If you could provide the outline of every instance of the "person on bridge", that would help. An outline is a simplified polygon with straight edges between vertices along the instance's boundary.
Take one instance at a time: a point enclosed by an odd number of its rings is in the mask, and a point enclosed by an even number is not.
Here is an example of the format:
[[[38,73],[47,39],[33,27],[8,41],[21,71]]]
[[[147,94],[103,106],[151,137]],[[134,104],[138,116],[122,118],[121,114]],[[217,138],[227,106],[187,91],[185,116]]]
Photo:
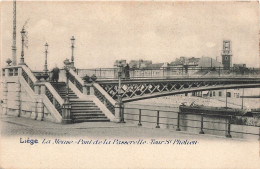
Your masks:
[[[129,64],[126,65],[124,71],[125,69],[125,79],[129,79],[130,77],[129,68]]]
[[[59,75],[60,69],[56,66],[55,66],[52,71],[52,78],[51,79],[52,81],[57,83],[59,79]]]

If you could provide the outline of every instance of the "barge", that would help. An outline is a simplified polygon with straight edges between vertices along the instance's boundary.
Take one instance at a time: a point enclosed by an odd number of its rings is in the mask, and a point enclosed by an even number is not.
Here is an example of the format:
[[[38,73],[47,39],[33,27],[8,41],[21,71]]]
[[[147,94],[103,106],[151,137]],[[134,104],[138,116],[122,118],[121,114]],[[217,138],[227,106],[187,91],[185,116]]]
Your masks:
[[[227,116],[231,116],[229,115],[236,116],[250,116],[251,112],[247,111],[247,110],[235,108],[223,107],[216,107],[210,106],[198,105],[193,102],[190,106],[189,104],[189,106],[184,103],[182,103],[179,107],[179,109],[181,113],[194,114],[206,114],[210,115]]]

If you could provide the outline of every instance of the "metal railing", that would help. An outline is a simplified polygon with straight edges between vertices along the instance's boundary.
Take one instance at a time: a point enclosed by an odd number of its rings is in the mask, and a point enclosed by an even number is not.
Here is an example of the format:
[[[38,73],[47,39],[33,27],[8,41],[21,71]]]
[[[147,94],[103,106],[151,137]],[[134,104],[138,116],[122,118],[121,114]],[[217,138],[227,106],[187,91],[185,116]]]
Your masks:
[[[61,116],[62,114],[62,105],[60,105],[60,104],[55,98],[48,88],[49,87],[46,87],[45,92],[45,94],[49,100],[54,106],[60,114]]]
[[[122,76],[124,78],[138,79],[139,78],[163,78],[186,77],[244,77],[259,76],[260,72],[260,68],[245,68],[241,69],[241,68],[232,67],[229,69],[225,69],[222,67],[193,67],[189,68],[181,67],[174,67],[166,68],[168,67],[164,67],[160,68],[133,68],[129,69],[129,77],[126,76],[128,76],[126,72],[127,71],[123,71]],[[94,74],[100,79],[117,79],[118,77],[118,68],[99,68],[95,69],[76,69],[76,73],[81,77],[85,76],[86,74],[90,76]]]
[[[181,131],[181,127],[186,128],[191,128],[200,129],[199,134],[204,134],[205,132],[203,131],[207,130],[224,132],[226,133],[225,137],[232,137],[230,133],[237,133],[251,135],[259,136],[260,138],[260,134],[245,132],[231,130],[232,125],[241,125],[239,124],[235,124],[233,119],[238,116],[225,115],[211,114],[199,113],[201,114],[193,113],[181,113],[176,111],[158,110],[141,108],[128,108],[124,107],[122,112],[124,112],[121,117],[125,120],[134,121],[138,121],[138,126],[142,126],[142,123],[150,123],[155,124],[155,128],[160,128],[160,125],[166,125],[170,126],[171,125],[176,127],[176,131]],[[207,128],[205,127],[205,123],[220,124],[225,125],[226,129],[211,128]],[[225,119],[226,122],[220,121],[215,121],[205,120],[206,116],[207,118],[214,117]],[[185,122],[198,122],[200,126],[185,125],[181,124],[180,121]],[[200,119],[191,119],[183,117],[186,115],[194,115],[200,117]],[[162,112],[170,114],[174,114],[178,117],[171,117],[161,116]],[[138,110],[139,113],[125,113],[126,108],[127,109],[132,110]],[[175,120],[175,122],[171,123],[167,123],[161,122],[162,119]],[[156,115],[144,114],[143,115],[142,111],[150,111],[155,112]],[[124,118],[125,115],[134,116],[138,117],[138,119]],[[144,116],[145,117],[153,118],[153,120],[143,120]],[[257,126],[251,125],[243,125],[246,126],[252,126],[256,127]]]
[[[115,107],[102,93],[94,86],[93,85],[94,89],[94,94],[106,107],[111,113],[115,115]]]
[[[76,86],[79,91],[81,91],[82,94],[83,92],[83,87],[81,83],[76,79],[74,75],[72,75],[69,71],[68,75],[68,79]]]
[[[32,80],[24,70],[22,68],[22,75],[25,80],[31,88],[34,92],[34,84]]]

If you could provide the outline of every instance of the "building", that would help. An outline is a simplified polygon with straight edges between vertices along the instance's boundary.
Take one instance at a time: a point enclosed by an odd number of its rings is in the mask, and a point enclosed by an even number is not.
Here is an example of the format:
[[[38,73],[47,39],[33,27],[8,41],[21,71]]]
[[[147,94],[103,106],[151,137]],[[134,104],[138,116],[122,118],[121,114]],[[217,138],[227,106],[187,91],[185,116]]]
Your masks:
[[[119,64],[121,64],[124,68],[127,64],[126,60],[116,60],[114,63],[114,67],[118,67]]]
[[[147,67],[147,66],[152,64],[152,61],[150,60],[145,60],[139,59],[141,60],[131,60],[129,63],[129,67],[132,68],[143,68]]]
[[[221,54],[222,56],[222,62],[224,69],[230,69],[230,68],[232,65],[232,54],[231,45],[231,41],[229,40],[224,40],[223,43],[223,49]]]
[[[197,64],[198,67],[203,67],[201,68],[206,67],[223,67],[223,64],[215,59],[214,59],[210,57],[206,57],[202,56],[202,59],[201,57]]]

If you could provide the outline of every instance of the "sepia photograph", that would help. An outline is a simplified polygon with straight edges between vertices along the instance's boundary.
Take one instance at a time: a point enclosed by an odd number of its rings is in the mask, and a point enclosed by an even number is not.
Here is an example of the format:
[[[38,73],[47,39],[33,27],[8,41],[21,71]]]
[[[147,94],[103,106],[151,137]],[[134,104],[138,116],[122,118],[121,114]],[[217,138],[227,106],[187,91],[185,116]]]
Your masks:
[[[27,168],[170,168],[260,168],[260,41],[259,1],[88,1],[50,0],[38,1],[2,0],[0,4],[1,73],[0,112],[0,168]]]

